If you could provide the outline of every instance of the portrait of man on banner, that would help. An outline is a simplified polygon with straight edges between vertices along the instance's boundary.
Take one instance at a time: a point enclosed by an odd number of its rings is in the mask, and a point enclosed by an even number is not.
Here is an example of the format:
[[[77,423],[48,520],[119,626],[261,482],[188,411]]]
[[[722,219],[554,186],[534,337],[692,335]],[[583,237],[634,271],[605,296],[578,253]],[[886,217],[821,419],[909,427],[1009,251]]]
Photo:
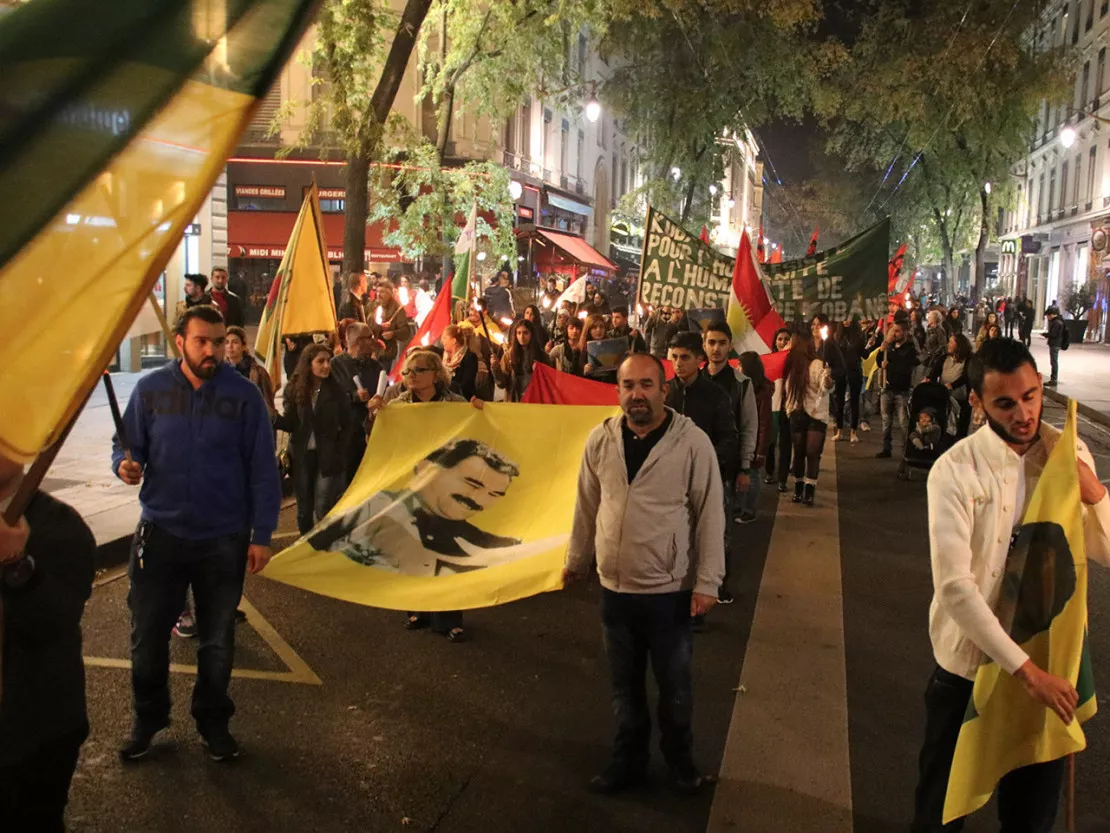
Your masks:
[[[429,577],[467,572],[509,562],[531,553],[518,539],[486,532],[469,521],[505,496],[520,473],[519,467],[477,439],[458,439],[436,449],[415,466],[411,479],[402,489],[379,491],[359,506],[324,522],[308,537],[309,546],[321,551],[340,552],[358,564],[411,576]]]

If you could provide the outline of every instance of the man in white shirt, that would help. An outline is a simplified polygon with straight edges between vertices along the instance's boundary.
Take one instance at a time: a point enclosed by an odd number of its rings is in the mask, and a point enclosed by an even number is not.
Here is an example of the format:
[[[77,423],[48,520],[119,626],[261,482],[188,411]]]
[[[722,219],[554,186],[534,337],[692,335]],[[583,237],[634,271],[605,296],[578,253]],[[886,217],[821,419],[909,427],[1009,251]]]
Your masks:
[[[1048,456],[1061,432],[1041,422],[1044,383],[1027,348],[1017,340],[998,339],[985,343],[970,365],[970,405],[984,414],[988,425],[949,450],[934,464],[928,483],[930,546],[935,595],[930,610],[930,635],[937,665],[926,690],[926,733],[920,756],[912,833],[962,829],[962,819],[943,828],[941,818],[955,748],[979,665],[990,660],[1020,680],[1029,696],[1070,724],[1079,698],[1070,682],[1038,668],[1002,625],[996,613],[1013,532],[1018,528]],[[1059,760],[1017,769],[1003,778],[998,789],[999,816],[1002,830],[1048,833],[1054,825],[1065,762]],[[1096,474],[1090,453],[1080,440],[1078,474],[1082,498],[1087,558],[1110,566],[1110,497]]]

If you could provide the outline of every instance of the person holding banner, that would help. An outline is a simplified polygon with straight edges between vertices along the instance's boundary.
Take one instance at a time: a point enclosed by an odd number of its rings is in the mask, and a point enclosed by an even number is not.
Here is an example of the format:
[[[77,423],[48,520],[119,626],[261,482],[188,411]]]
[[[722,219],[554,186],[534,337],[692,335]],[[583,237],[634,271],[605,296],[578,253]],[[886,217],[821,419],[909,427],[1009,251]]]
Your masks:
[[[377,385],[383,368],[373,356],[375,341],[367,324],[355,322],[348,325],[346,332],[346,349],[331,361],[332,373],[341,386],[349,404],[353,426],[349,433],[350,440],[346,456],[346,485],[353,481],[366,450],[366,439],[367,405]]]
[[[928,481],[929,528],[934,594],[929,613],[929,631],[936,665],[925,692],[926,718],[914,807],[913,833],[960,829],[942,824],[949,779],[977,674],[990,662],[1018,680],[1025,695],[1048,710],[1037,721],[1072,723],[1079,697],[1072,682],[1040,668],[1030,658],[998,612],[1010,577],[1006,568],[1015,554],[1016,535],[1060,431],[1042,422],[1043,380],[1026,346],[1012,339],[990,340],[969,362],[970,404],[984,415],[988,426],[956,444],[933,465]],[[1053,830],[1065,767],[1062,759],[1012,769],[998,784],[998,812],[1002,830],[1047,833]],[[1086,558],[1110,567],[1110,500],[1085,443],[1079,440],[1077,477],[1082,505],[1082,529]]]
[[[715,449],[707,436],[689,419],[664,406],[667,385],[661,360],[645,354],[632,354],[618,368],[618,389],[623,416],[609,418],[592,432],[586,444],[579,473],[576,504],[564,575],[567,584],[584,579],[595,562],[602,589],[601,615],[613,686],[613,710],[617,723],[612,763],[589,782],[590,790],[611,795],[646,779],[651,728],[644,674],[650,656],[659,691],[660,746],[677,790],[696,794],[705,782],[692,757],[692,619],[706,614],[716,603],[724,572],[724,530],[723,493]]]
[[[519,319],[510,329],[511,343],[494,367],[497,385],[506,390],[508,401],[519,402],[531,380],[533,364],[537,362],[550,367],[551,361],[543,351],[538,326],[529,320]]]
[[[188,309],[175,326],[175,337],[181,358],[139,379],[113,439],[112,469],[127,485],[140,485],[141,519],[133,541],[128,572],[131,584],[127,601],[132,615],[131,654],[135,720],[130,738],[119,752],[125,762],[145,757],[156,734],[170,724],[169,637],[192,587],[199,635],[198,669],[191,710],[211,759],[225,762],[238,756],[239,748],[228,727],[235,707],[227,692],[232,668],[236,606],[241,596],[245,571],[260,572],[271,559],[270,541],[277,524],[281,495],[271,422],[259,390],[224,361],[226,331],[221,313],[211,305]]]
[[[574,318],[569,318],[566,324],[566,340],[556,344],[548,353],[554,367],[561,372],[584,377],[587,357],[585,346],[583,342],[583,328],[581,320]]]

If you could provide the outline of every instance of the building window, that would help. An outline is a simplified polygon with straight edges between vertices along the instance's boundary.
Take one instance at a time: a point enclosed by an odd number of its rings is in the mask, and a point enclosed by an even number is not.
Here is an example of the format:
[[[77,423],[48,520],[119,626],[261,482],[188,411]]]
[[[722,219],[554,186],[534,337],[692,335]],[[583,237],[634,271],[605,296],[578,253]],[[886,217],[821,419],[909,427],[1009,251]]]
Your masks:
[[[1080,16],[1077,12],[1074,19],[1074,24],[1072,28],[1072,39],[1071,41],[1073,45],[1078,43],[1080,32]],[[1065,27],[1066,25],[1066,14],[1065,16]]]
[[[577,136],[577,143],[576,176],[581,181],[583,167],[584,157],[585,135],[584,131],[580,129]]]
[[[1104,47],[1099,50],[1096,67],[1094,95],[1094,107],[1097,109],[1101,95],[1103,91],[1105,80],[1106,48]]]
[[[1072,196],[1071,203],[1073,207],[1078,207],[1080,200],[1080,192],[1081,172],[1082,156],[1077,154],[1074,161],[1074,171],[1072,189]]]
[[[587,37],[583,34],[579,34],[578,41],[578,53],[577,57],[578,73],[580,79],[585,77],[586,71],[587,45]]]
[[[1045,194],[1046,196],[1044,177],[1044,172],[1042,171],[1039,178],[1039,182],[1037,206],[1037,212],[1038,224],[1040,223],[1045,211]]]
[[[560,172],[564,177],[568,172],[569,129],[569,120],[563,119],[561,124],[560,147]]]
[[[530,161],[532,154],[531,144],[532,132],[532,103],[530,99],[522,105],[520,115],[521,123],[521,127],[519,147],[519,153],[525,159]]]
[[[1066,207],[1066,197],[1069,181],[1069,162],[1065,160],[1061,165],[1060,182],[1059,203],[1057,207],[1062,210]]]
[[[1087,174],[1086,203],[1092,203],[1095,193],[1095,180],[1097,164],[1097,146],[1091,146],[1089,153],[1088,170]]]
[[[1056,200],[1057,196],[1056,187],[1057,176],[1055,167],[1053,167],[1049,175],[1049,188],[1047,202],[1047,209],[1050,214],[1056,207]]]
[[[1082,111],[1086,109],[1089,98],[1090,70],[1090,62],[1089,60],[1084,63],[1081,78],[1080,95],[1078,109]]]
[[[1085,31],[1089,31],[1093,27],[1094,15],[1094,6],[1095,0],[1087,0],[1088,4],[1088,11],[1085,23]]]

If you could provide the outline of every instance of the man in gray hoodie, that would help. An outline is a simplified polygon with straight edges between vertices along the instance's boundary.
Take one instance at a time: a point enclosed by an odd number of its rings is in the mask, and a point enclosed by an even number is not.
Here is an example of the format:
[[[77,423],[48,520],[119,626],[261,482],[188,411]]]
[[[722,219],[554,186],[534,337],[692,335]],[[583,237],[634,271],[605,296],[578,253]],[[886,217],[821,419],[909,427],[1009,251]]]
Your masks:
[[[584,578],[595,561],[602,589],[602,616],[605,644],[613,680],[613,706],[617,727],[612,764],[589,782],[595,792],[613,793],[642,781],[647,769],[651,728],[644,674],[650,656],[659,690],[660,746],[677,789],[691,794],[705,782],[692,760],[692,616],[703,615],[715,604],[724,573],[724,519],[722,483],[715,450],[707,435],[692,422],[664,405],[667,387],[662,362],[646,353],[627,356],[618,371],[618,389],[624,417],[612,417],[594,430],[587,441],[579,476],[576,507],[564,575],[566,584]]]

